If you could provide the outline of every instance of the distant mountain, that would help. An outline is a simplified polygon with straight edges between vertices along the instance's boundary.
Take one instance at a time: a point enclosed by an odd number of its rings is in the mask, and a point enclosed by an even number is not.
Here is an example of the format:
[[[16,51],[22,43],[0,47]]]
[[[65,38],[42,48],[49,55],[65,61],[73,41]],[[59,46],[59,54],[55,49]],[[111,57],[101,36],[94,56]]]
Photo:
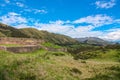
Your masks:
[[[101,46],[111,44],[111,43],[102,39],[95,37],[86,37],[84,38],[75,38],[76,40],[82,43],[87,43],[88,44]]]
[[[62,45],[71,44],[75,44],[80,43],[78,41],[70,37],[63,35],[52,33],[46,31],[42,31],[32,28],[27,28],[17,29],[7,25],[0,23],[0,37],[11,37],[26,38],[30,38],[41,39],[47,42],[49,42]]]

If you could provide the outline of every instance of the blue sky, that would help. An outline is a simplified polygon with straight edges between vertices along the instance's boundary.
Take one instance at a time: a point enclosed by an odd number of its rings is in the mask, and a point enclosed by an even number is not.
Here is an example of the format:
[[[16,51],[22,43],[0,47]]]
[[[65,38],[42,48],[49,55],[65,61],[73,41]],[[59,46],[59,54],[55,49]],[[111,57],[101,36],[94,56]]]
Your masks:
[[[107,40],[111,40],[116,41],[120,40],[120,0],[0,0],[0,22],[10,25],[17,28],[27,28],[31,27],[32,28],[36,28],[40,30],[46,30],[50,32],[62,34],[73,37],[73,38],[86,37],[99,37]]]

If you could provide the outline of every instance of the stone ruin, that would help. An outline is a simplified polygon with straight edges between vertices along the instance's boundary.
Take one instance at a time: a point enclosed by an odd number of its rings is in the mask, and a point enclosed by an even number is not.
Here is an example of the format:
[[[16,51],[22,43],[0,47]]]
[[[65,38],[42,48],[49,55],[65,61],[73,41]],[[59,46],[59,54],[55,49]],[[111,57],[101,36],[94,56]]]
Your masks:
[[[13,47],[15,46],[10,47],[4,46],[0,46],[0,50],[3,50],[12,52],[16,53],[27,52],[31,52],[37,50],[41,48],[40,44],[44,42],[44,41],[39,39],[25,38],[0,38],[0,44],[4,44],[2,45],[7,44],[12,44],[23,45],[21,46],[17,46]]]
[[[12,38],[9,37],[5,38],[0,38],[0,44],[14,44],[27,45],[38,45],[44,42],[43,40],[30,38]]]

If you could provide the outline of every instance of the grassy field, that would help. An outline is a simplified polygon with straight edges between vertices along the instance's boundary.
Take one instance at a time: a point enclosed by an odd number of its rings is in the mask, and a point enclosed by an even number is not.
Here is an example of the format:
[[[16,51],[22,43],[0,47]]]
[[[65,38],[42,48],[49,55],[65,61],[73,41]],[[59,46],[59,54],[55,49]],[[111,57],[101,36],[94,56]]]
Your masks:
[[[117,58],[115,57],[113,55],[113,53],[118,54],[113,50],[106,52],[106,54],[102,55],[104,57],[96,58],[92,58],[84,60],[82,59],[75,60],[73,56],[71,54],[62,52],[48,52],[43,50],[39,50],[37,51],[29,53],[17,54],[16,54],[4,51],[0,51],[0,80],[120,80],[120,62],[116,59],[110,59],[111,57],[109,56],[113,56],[113,58]]]

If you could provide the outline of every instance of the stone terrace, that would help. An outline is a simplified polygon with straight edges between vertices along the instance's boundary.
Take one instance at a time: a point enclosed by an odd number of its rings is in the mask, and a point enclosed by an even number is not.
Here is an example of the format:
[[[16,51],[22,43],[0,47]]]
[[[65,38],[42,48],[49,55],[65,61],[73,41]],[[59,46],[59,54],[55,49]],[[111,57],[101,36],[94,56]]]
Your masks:
[[[37,50],[41,48],[40,44],[44,42],[44,41],[39,39],[25,38],[0,38],[0,44],[19,44],[24,46],[17,46],[13,47],[15,46],[10,47],[4,46],[0,46],[0,50],[3,50],[17,53],[26,52],[31,52]]]

